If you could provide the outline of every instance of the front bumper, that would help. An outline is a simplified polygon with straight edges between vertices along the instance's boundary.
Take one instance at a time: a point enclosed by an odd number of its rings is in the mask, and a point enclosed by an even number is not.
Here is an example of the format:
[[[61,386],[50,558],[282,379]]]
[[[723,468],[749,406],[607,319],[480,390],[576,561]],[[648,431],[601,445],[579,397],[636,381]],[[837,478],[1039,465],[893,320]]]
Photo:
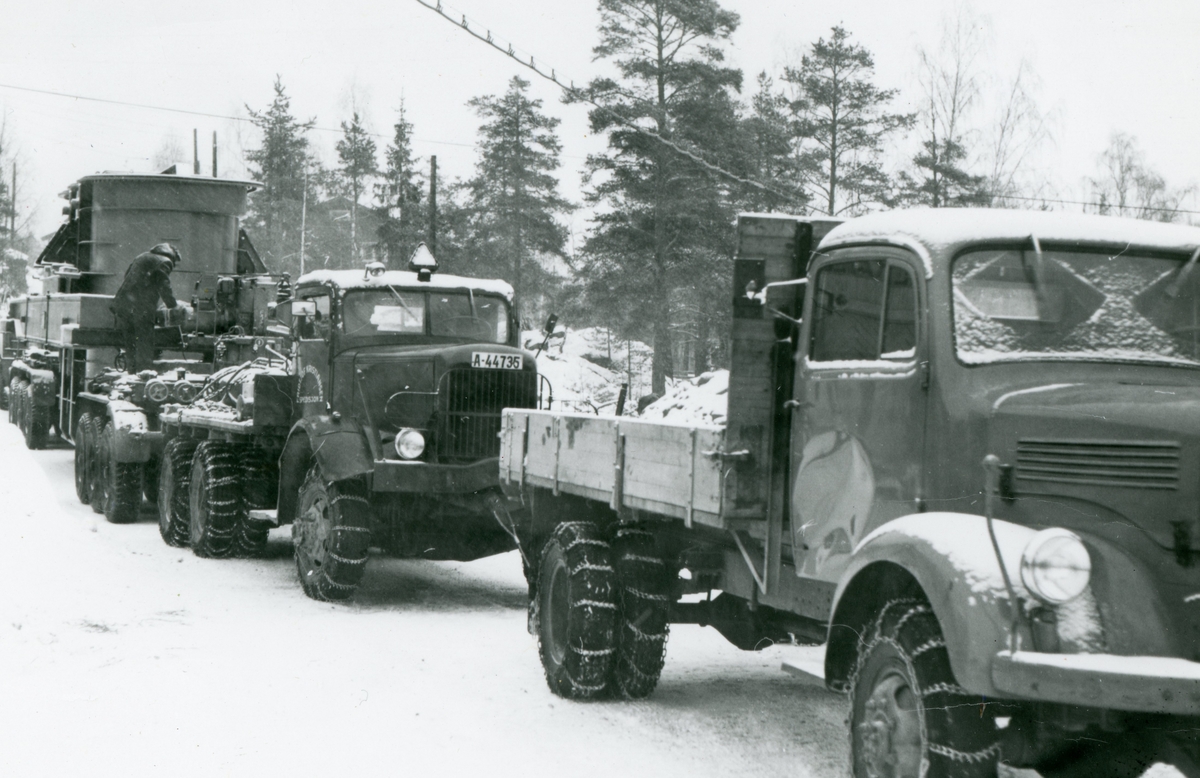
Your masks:
[[[1005,695],[1015,698],[1124,711],[1192,716],[1200,715],[1200,664],[1180,658],[1099,654],[1053,654],[1019,651],[1014,654],[1002,650],[992,661],[992,678],[995,688]]]
[[[372,490],[376,492],[450,494],[464,494],[484,490],[499,485],[498,458],[490,458],[466,465],[453,465],[437,464],[418,461],[375,460]]]

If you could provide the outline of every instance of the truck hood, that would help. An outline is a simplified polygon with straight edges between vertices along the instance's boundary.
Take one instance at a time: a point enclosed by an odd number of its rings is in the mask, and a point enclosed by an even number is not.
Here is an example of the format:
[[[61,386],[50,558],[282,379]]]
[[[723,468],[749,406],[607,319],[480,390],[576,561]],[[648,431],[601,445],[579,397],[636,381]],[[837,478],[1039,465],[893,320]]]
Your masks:
[[[1013,467],[1012,487],[1017,496],[1044,495],[1091,503],[1138,526],[1165,548],[1183,543],[1200,549],[1200,515],[1200,387],[1190,386],[1122,384],[1115,383],[1047,384],[1015,389],[990,398],[990,448]]]

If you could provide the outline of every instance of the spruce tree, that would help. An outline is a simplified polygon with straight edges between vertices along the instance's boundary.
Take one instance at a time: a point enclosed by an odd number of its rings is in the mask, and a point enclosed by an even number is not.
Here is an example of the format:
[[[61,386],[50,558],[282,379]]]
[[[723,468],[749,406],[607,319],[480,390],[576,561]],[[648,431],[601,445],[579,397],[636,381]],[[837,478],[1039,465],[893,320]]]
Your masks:
[[[667,377],[674,374],[674,336],[679,328],[689,328],[698,341],[728,297],[733,216],[727,182],[648,133],[630,128],[632,123],[717,165],[729,166],[738,149],[737,108],[731,96],[741,85],[741,71],[725,66],[720,44],[727,42],[739,23],[739,16],[722,8],[715,0],[600,0],[600,43],[594,50],[596,57],[613,62],[621,80],[596,79],[581,94],[606,106],[589,112],[592,130],[608,135],[608,152],[588,158],[589,200],[596,208],[594,229],[585,246],[581,270],[590,306],[618,325],[622,335],[649,338],[653,343],[652,392],[663,393]]]
[[[475,174],[466,184],[469,219],[469,250],[477,266],[476,273],[504,278],[513,285],[520,299],[526,299],[553,280],[535,258],[564,255],[567,231],[555,216],[569,212],[572,206],[560,196],[554,172],[559,168],[560,144],[555,131],[560,120],[542,113],[542,101],[528,98],[529,82],[514,75],[504,96],[484,96],[468,101],[483,121],[479,129],[479,158]]]
[[[387,250],[388,260],[393,268],[402,269],[418,243],[426,239],[426,222],[422,201],[422,178],[418,171],[420,161],[412,153],[412,140],[413,124],[407,120],[404,104],[401,100],[392,140],[383,153],[385,165],[375,186],[376,202],[387,213],[379,235]]]
[[[350,201],[350,239],[352,256],[356,264],[361,263],[362,255],[358,233],[358,209],[361,196],[368,186],[369,180],[377,171],[376,144],[362,123],[358,112],[354,111],[350,122],[341,122],[343,137],[336,145],[340,165],[338,170],[344,182],[347,196]]]
[[[258,229],[255,235],[256,246],[272,270],[297,273],[299,266],[301,212],[306,182],[306,170],[309,164],[308,143],[305,133],[314,125],[315,120],[299,121],[291,114],[290,102],[280,78],[276,75],[273,101],[265,111],[256,111],[247,107],[251,121],[262,134],[261,145],[246,155],[251,175],[264,186],[251,195],[251,213],[247,221]]]

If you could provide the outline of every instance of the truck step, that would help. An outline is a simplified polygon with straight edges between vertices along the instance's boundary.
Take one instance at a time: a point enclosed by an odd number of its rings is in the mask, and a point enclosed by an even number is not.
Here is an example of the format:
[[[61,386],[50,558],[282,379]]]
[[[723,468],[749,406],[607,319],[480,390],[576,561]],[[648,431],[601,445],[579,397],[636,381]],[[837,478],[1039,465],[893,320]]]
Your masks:
[[[256,521],[267,522],[277,526],[278,524],[277,509],[253,509],[249,511],[249,519]]]

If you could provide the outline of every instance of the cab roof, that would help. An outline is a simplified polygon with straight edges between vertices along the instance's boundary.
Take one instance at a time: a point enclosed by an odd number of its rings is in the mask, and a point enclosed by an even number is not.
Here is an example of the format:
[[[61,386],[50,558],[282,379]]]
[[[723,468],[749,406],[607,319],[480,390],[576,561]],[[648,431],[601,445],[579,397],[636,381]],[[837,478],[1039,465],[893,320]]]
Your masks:
[[[406,271],[387,271],[375,276],[370,276],[362,269],[352,270],[320,270],[307,273],[296,281],[297,286],[321,284],[329,284],[341,289],[386,289],[389,285],[397,288],[460,289],[470,289],[475,292],[499,295],[511,303],[514,297],[513,288],[506,282],[495,279],[483,279],[436,273],[427,281],[419,281],[417,273]]]
[[[1062,243],[1155,251],[1190,252],[1200,247],[1200,227],[1118,217],[1071,213],[998,209],[919,208],[876,213],[849,220],[836,227],[822,240],[819,249],[826,250],[841,246],[868,244],[889,244],[910,248],[923,259],[928,277],[933,273],[932,255],[952,254],[965,245],[986,241],[995,242],[1026,241],[1035,235],[1040,242]]]

